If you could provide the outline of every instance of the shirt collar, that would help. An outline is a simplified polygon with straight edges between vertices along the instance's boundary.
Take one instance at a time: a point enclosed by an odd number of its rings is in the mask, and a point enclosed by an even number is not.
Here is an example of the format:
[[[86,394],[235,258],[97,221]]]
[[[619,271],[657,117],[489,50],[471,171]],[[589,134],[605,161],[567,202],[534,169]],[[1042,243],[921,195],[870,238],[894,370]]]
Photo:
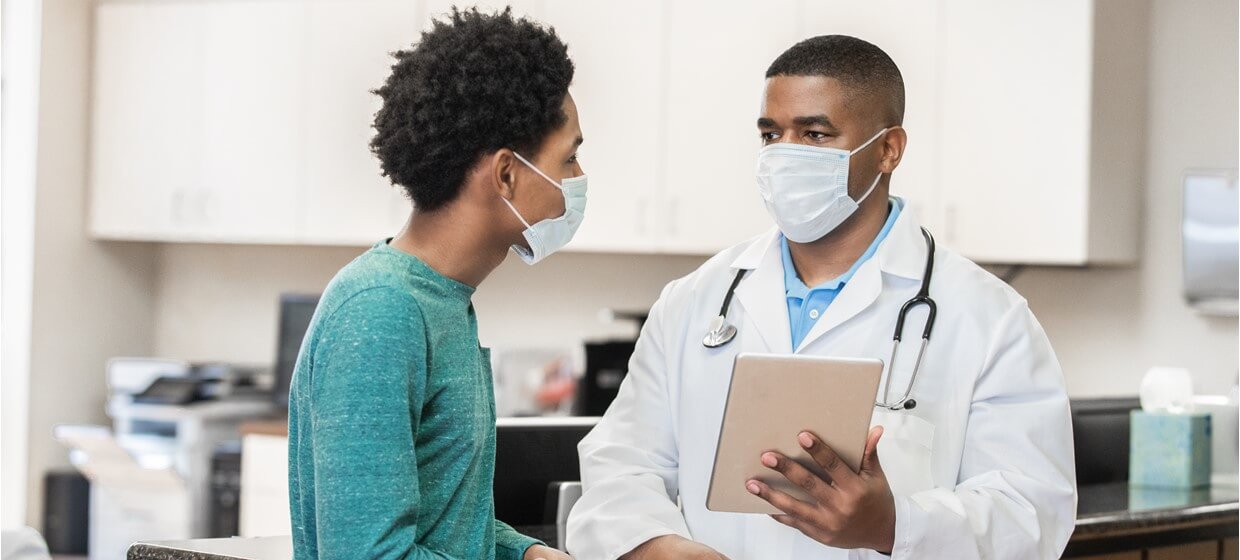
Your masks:
[[[903,207],[903,202],[900,198],[891,197],[888,216],[883,226],[867,249],[844,274],[815,286],[811,289],[798,277],[792,259],[788,242],[785,236],[779,235],[780,246],[784,271],[784,283],[787,296],[803,299],[812,291],[821,290],[838,290],[852,278],[860,267],[864,263],[874,255],[896,222]]]

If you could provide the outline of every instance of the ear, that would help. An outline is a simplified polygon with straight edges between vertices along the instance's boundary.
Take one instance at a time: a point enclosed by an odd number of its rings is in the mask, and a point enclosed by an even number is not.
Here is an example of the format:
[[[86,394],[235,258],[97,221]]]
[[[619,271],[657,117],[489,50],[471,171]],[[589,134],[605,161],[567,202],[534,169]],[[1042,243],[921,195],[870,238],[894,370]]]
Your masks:
[[[882,159],[880,163],[880,171],[888,174],[894,171],[898,166],[902,159],[907,143],[907,134],[905,129],[901,126],[895,126],[888,131],[881,140],[883,145],[882,148]]]
[[[501,148],[485,158],[485,162],[489,169],[492,184],[500,196],[511,201],[515,196],[515,181],[517,166],[521,165],[509,148]]]

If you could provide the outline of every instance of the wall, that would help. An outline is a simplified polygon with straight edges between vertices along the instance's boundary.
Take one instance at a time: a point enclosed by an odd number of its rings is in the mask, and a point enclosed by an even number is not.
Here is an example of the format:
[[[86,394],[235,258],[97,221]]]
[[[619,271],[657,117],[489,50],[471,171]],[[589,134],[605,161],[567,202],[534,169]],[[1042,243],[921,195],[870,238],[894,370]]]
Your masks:
[[[212,245],[168,245],[161,248],[154,351],[159,355],[195,359],[225,359],[266,364],[274,359],[278,294],[285,291],[319,293],[337,271],[365,248],[259,247]],[[567,253],[555,255],[531,268],[512,256],[480,287],[474,299],[479,318],[479,333],[482,344],[500,349],[522,346],[547,347],[573,347],[583,340],[634,333],[630,325],[601,323],[597,312],[608,307],[624,310],[647,310],[667,281],[691,271],[705,259],[698,257],[642,256],[615,256]]]
[[[4,122],[2,129],[3,170],[0,179],[3,189],[0,193],[0,450],[0,529],[8,530],[25,525],[29,361],[34,245],[35,183],[41,2],[3,0],[2,52],[3,92],[0,104]]]
[[[111,356],[145,354],[151,350],[155,253],[153,246],[108,244],[89,240],[85,233],[92,11],[94,2],[81,0],[43,0],[43,29],[35,213],[28,431],[29,443],[27,523],[38,527],[42,508],[42,475],[47,468],[67,466],[67,452],[51,438],[54,425],[62,423],[108,423],[103,407],[106,392],[103,371],[105,360]]]
[[[1238,140],[1238,54],[1237,3],[1231,0],[1194,1],[1154,0],[1150,7],[1145,183],[1137,190],[1144,198],[1140,263],[1134,268],[1030,269],[1012,283],[1026,298],[1044,325],[1065,369],[1070,393],[1081,396],[1135,394],[1145,371],[1152,365],[1184,366],[1192,370],[1199,393],[1226,393],[1236,383],[1239,355],[1237,319],[1200,316],[1183,303],[1181,292],[1180,218],[1182,174],[1192,168],[1237,168]]]

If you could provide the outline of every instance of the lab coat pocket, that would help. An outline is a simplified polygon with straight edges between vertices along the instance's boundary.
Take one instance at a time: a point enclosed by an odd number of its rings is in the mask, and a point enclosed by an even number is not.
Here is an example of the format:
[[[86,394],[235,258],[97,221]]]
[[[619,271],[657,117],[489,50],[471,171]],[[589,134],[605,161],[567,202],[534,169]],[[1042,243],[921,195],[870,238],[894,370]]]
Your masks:
[[[879,408],[875,410],[871,425],[883,425],[884,432],[878,445],[878,457],[893,493],[897,495],[909,495],[933,488],[932,459],[935,425],[906,411],[895,411]]]

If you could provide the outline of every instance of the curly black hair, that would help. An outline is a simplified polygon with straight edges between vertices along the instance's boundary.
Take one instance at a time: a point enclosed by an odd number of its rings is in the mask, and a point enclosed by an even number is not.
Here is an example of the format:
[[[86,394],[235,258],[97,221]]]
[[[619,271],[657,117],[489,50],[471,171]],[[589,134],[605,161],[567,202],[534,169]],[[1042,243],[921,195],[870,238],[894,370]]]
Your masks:
[[[455,7],[445,20],[437,19],[412,48],[392,53],[396,61],[384,85],[373,92],[382,98],[382,107],[375,115],[371,150],[379,158],[383,174],[405,190],[419,211],[435,211],[456,199],[469,171],[480,156],[508,147],[530,158],[546,136],[566,122],[562,104],[575,71],[564,44],[553,29],[527,19],[514,17],[510,7],[499,13],[481,13],[475,8],[460,10]]]
[[[864,40],[845,35],[825,35],[806,39],[789,48],[773,61],[766,73],[767,78],[779,75],[798,76],[823,76],[837,79],[845,86],[877,101],[884,111],[883,117],[891,124],[902,124],[905,108],[905,94],[902,76],[895,62],[880,48]]]

